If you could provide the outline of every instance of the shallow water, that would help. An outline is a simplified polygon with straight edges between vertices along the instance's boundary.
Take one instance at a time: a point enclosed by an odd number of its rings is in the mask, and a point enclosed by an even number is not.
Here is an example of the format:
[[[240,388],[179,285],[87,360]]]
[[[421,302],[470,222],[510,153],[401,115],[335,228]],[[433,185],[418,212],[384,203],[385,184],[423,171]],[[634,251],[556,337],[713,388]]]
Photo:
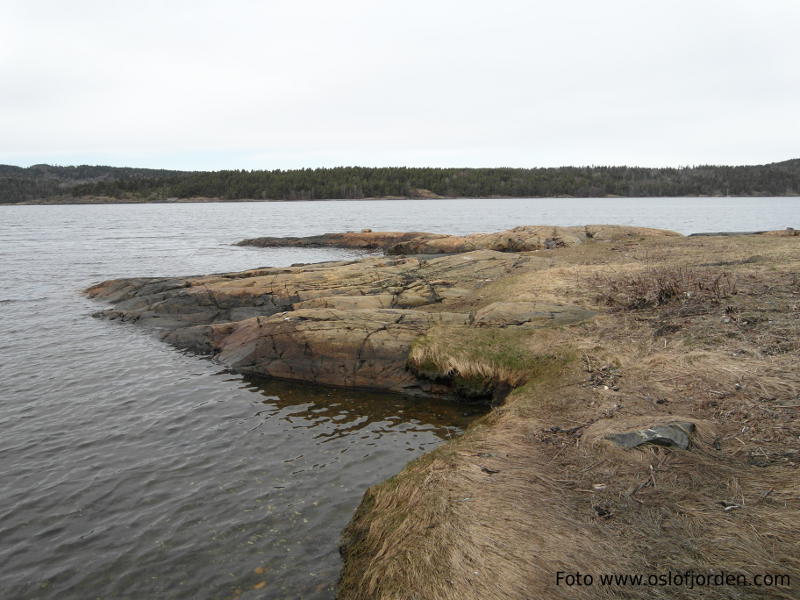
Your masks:
[[[618,223],[670,228],[683,232],[797,227],[800,202],[797,198],[754,199],[718,198],[710,199],[615,199],[384,201],[69,206],[0,206],[0,383],[0,597],[49,599],[92,598],[331,598],[339,566],[337,539],[366,487],[400,470],[407,461],[455,435],[470,421],[462,407],[390,396],[250,380],[224,373],[212,361],[176,351],[133,326],[91,319],[99,305],[81,296],[80,290],[97,281],[124,276],[189,275],[359,256],[358,252],[329,249],[258,249],[231,246],[236,240],[262,235],[306,235],[363,228],[461,233],[498,230],[524,224]]]

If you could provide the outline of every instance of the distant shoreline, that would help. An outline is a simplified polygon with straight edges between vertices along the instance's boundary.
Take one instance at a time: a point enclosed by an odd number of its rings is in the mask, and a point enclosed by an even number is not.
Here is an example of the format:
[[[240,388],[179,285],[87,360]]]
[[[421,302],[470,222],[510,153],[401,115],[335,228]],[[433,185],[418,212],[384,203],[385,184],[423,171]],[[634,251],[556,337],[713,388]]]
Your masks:
[[[571,198],[604,199],[616,199],[631,198],[642,199],[705,198],[798,198],[800,194],[782,194],[780,195],[739,195],[733,196],[711,195],[651,196],[622,196],[616,195],[594,196],[574,196],[570,195],[548,196],[437,196],[429,197],[407,196],[395,196],[352,198],[306,199],[291,200],[287,199],[263,199],[241,198],[233,199],[201,197],[179,198],[170,198],[155,200],[150,200],[138,198],[126,199],[107,197],[58,197],[7,203],[0,203],[0,206],[43,205],[94,205],[117,204],[173,204],[218,203],[305,202],[375,201],[416,200],[439,200],[472,199],[498,200],[505,199],[546,199],[551,198],[566,199]]]
[[[279,170],[192,172],[84,165],[74,166],[36,165],[26,168],[0,164],[0,202],[34,204],[178,203],[241,201],[300,201],[314,199],[363,199],[367,200],[465,198],[656,197],[768,197],[800,195],[800,159],[791,159],[783,162],[748,166],[700,166],[677,168],[650,168],[617,166],[530,168],[345,167]]]

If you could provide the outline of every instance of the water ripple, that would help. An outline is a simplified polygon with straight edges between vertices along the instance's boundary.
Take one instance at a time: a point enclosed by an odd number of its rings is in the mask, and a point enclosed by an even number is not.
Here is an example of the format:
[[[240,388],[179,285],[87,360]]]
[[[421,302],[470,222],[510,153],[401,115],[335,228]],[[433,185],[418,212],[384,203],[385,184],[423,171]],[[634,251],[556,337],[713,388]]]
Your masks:
[[[490,212],[485,201],[332,202],[0,207],[0,255],[3,261],[3,295],[0,299],[0,427],[0,585],[4,599],[130,599],[331,598],[339,566],[338,537],[366,487],[398,471],[408,460],[457,434],[468,420],[454,405],[416,402],[386,394],[370,394],[247,380],[222,371],[213,362],[175,351],[136,327],[90,319],[99,306],[81,295],[80,290],[101,280],[129,276],[171,276],[356,258],[365,253],[330,249],[246,248],[231,245],[242,238],[269,235],[308,235],[365,228],[463,233],[540,223],[618,222],[690,231],[781,228],[796,224],[797,199],[560,199],[495,200]],[[263,579],[267,587],[251,591]]]

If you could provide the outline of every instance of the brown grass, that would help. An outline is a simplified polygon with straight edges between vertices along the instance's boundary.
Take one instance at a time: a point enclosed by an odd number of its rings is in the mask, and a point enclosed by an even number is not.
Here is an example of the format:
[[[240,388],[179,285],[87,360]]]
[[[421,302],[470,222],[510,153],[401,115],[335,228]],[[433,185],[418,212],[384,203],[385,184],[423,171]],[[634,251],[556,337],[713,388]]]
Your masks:
[[[693,268],[669,266],[649,268],[637,273],[620,276],[596,275],[593,282],[598,289],[597,302],[615,308],[632,310],[653,307],[678,302],[697,304],[710,302],[718,304],[736,293],[736,281],[732,273],[725,271],[718,272]]]
[[[492,288],[527,298],[553,294],[568,302],[608,308],[591,322],[549,332],[518,332],[498,340],[473,340],[443,329],[416,348],[418,364],[429,361],[440,371],[474,372],[523,384],[499,407],[476,423],[465,435],[408,466],[402,473],[370,489],[346,532],[340,597],[346,599],[494,600],[542,598],[711,599],[764,598],[791,599],[800,597],[800,451],[800,376],[797,341],[800,337],[800,258],[796,238],[679,239],[592,250],[592,258],[585,261],[575,247],[548,252],[552,267],[482,288],[483,302],[493,301]],[[789,587],[557,587],[556,572],[647,574],[691,570],[695,572],[774,573],[790,575]],[[689,451],[657,447],[622,450],[604,438],[608,434],[675,420],[692,421],[697,428]],[[567,347],[567,359],[542,379],[526,375],[524,357],[557,354]],[[521,362],[498,360],[511,348]]]

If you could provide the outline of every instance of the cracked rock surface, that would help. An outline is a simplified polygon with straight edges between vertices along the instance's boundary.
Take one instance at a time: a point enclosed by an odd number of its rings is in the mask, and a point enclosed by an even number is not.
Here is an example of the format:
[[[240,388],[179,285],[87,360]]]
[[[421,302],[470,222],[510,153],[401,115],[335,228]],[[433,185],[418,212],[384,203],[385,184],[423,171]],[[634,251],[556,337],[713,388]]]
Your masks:
[[[299,238],[258,238],[240,244],[292,246],[342,246],[354,248],[382,248],[388,256],[348,261],[338,261],[192,277],[130,278],[103,282],[86,290],[88,295],[113,305],[95,316],[135,323],[159,330],[164,339],[176,346],[212,355],[224,365],[238,372],[331,385],[383,389],[418,395],[442,395],[450,392],[442,382],[431,381],[407,369],[408,354],[414,341],[435,325],[502,328],[514,327],[537,328],[567,325],[591,318],[594,313],[576,306],[511,298],[493,302],[482,296],[481,288],[524,273],[532,276],[549,265],[547,257],[535,253],[593,241],[625,242],[647,238],[679,236],[673,232],[644,228],[602,225],[575,227],[525,226],[498,233],[455,236],[414,232],[401,233],[364,231]]]
[[[278,268],[266,268],[207,276],[171,278],[136,278],[107,281],[87,289],[88,296],[110,302],[114,307],[95,313],[97,317],[132,322],[159,330],[164,339],[175,346],[213,355],[224,365],[237,372],[339,386],[385,389],[415,395],[441,395],[449,392],[442,384],[423,380],[406,368],[408,352],[414,340],[435,325],[478,326],[554,325],[586,319],[592,314],[580,308],[543,304],[503,302],[476,312],[463,302],[479,293],[482,286],[508,275],[542,268],[537,257],[486,250],[432,258],[412,257],[381,257]]]

